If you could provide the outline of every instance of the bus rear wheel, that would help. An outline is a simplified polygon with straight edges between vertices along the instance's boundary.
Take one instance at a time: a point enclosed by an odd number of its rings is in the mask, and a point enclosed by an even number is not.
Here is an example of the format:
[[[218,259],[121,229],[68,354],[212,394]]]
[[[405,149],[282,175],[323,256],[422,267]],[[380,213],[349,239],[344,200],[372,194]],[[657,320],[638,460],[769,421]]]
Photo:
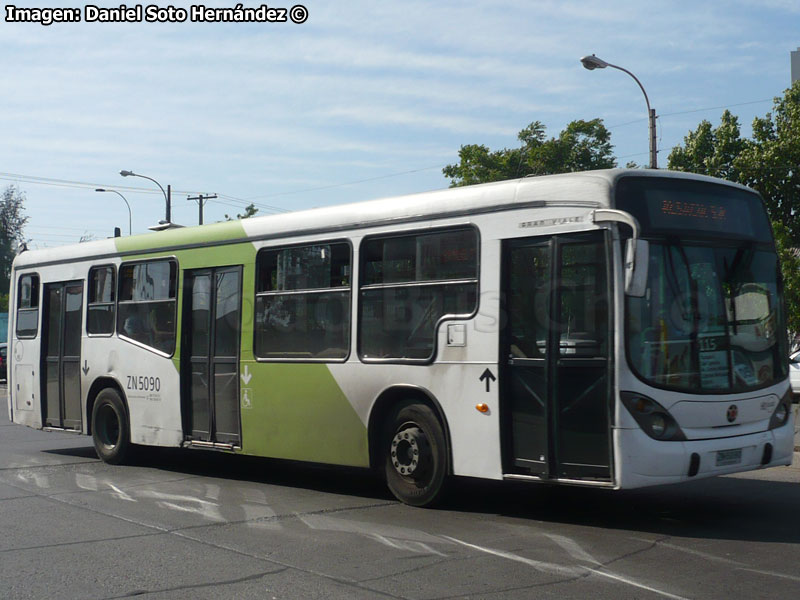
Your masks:
[[[447,446],[441,423],[431,408],[423,404],[413,403],[401,407],[395,412],[388,428],[384,443],[385,454],[384,468],[388,487],[399,500],[413,506],[430,506],[441,500],[447,483]]]
[[[111,388],[106,388],[99,393],[95,401],[92,412],[92,434],[94,446],[99,457],[105,462],[111,464],[122,464],[130,457],[131,449],[128,418],[124,404],[117,391]]]

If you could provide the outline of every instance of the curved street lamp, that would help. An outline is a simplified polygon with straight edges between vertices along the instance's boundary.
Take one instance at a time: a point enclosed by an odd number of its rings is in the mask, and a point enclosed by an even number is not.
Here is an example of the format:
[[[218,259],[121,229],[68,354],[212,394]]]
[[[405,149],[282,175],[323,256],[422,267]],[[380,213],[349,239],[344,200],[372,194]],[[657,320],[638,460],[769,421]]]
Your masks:
[[[587,56],[583,56],[580,60],[586,70],[602,69],[608,67],[617,69],[626,73],[634,79],[639,86],[645,98],[648,112],[650,137],[649,142],[650,168],[657,169],[656,119],[656,111],[650,107],[649,100],[645,90],[641,83],[635,75],[626,69],[616,65],[607,62],[593,55]]]
[[[166,191],[164,189],[159,182],[152,178],[144,175],[138,174],[128,170],[121,170],[120,175],[124,177],[132,176],[137,177],[144,178],[153,182],[159,187],[164,195],[166,203],[166,216],[165,221],[170,224],[171,220],[171,203],[170,194]]]
[[[121,197],[125,203],[128,209],[129,215],[129,235],[133,234],[132,233],[132,215],[130,206],[126,198],[119,192],[115,190],[111,189],[97,188],[94,192],[108,192],[115,193]]]

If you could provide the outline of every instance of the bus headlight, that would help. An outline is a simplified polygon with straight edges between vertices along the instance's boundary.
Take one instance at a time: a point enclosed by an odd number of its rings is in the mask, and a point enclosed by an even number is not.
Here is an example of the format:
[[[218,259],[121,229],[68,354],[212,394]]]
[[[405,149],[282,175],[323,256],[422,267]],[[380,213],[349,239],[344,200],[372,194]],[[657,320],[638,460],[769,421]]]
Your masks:
[[[675,420],[670,413],[655,401],[642,395],[628,392],[621,392],[621,398],[624,405],[645,433],[652,438],[661,441],[684,441],[686,437]]]
[[[650,417],[650,428],[655,437],[659,438],[659,439],[663,437],[667,430],[667,423],[662,414],[658,413],[653,413]]]
[[[792,395],[790,389],[780,401],[774,410],[769,422],[769,429],[774,429],[783,426],[789,419],[791,408],[791,401]]]

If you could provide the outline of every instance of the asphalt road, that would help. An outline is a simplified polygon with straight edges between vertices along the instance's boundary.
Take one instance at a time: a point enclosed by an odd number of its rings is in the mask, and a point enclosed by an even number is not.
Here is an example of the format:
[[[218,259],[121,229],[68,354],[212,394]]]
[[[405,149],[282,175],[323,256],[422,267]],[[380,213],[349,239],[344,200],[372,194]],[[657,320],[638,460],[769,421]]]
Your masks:
[[[0,417],[0,598],[260,598],[495,598],[800,598],[800,465],[673,486],[614,493],[600,490],[461,482],[447,507],[436,510],[412,509],[396,502],[377,481],[358,471],[323,469],[202,451],[145,451],[132,466],[112,467],[97,460],[88,437],[36,431],[8,423],[4,401]]]

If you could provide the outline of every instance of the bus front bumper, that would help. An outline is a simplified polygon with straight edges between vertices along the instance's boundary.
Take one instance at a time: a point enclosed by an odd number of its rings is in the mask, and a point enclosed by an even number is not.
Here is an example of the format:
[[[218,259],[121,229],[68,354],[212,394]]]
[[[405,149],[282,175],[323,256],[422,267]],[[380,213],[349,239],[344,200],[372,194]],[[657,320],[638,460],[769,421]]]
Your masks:
[[[793,458],[793,419],[790,418],[786,424],[773,430],[753,434],[708,440],[692,440],[681,442],[665,442],[652,439],[639,429],[614,429],[617,488],[633,488],[673,483],[782,465],[790,465]]]

